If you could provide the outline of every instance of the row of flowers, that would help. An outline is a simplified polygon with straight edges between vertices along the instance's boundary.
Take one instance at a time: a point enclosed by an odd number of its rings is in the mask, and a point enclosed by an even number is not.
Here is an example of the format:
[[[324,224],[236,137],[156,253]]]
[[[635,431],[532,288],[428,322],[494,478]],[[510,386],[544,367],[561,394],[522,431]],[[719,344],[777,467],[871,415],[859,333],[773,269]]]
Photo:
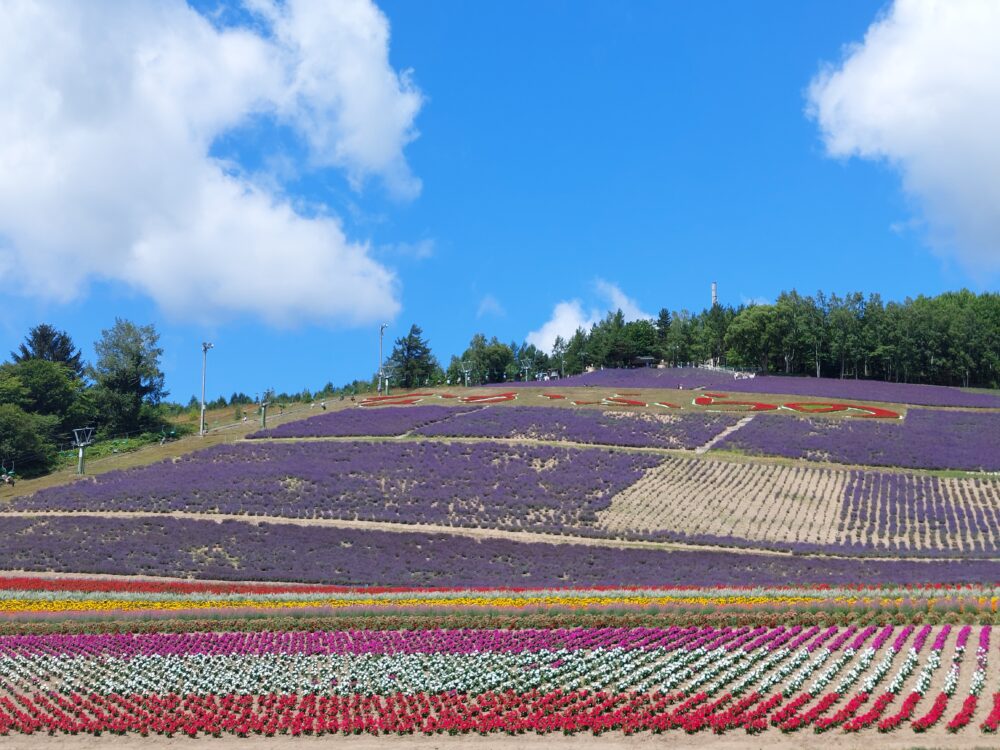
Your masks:
[[[564,629],[207,633],[10,636],[0,639],[0,732],[249,734],[355,732],[386,733],[567,731],[748,731],[895,731],[908,724],[918,734],[943,723],[953,733],[975,723],[990,665],[991,627],[873,626],[775,627],[568,628]],[[995,698],[987,716],[978,718],[983,732],[1000,726],[1000,699]],[[958,705],[950,705],[965,674],[967,693]],[[944,686],[930,699],[930,687],[939,679]],[[974,658],[966,658],[971,642],[976,644]]]
[[[929,587],[905,590],[873,587],[862,592],[849,587],[659,587],[553,589],[483,589],[357,588],[322,586],[289,586],[168,583],[143,581],[124,582],[107,579],[59,579],[13,577],[0,579],[0,614],[37,613],[176,611],[321,608],[326,609],[466,609],[481,608],[515,610],[546,608],[571,610],[613,608],[711,608],[717,611],[800,610],[822,607],[830,609],[925,612],[996,613],[1000,602],[996,586],[943,588]]]
[[[470,592],[503,595],[510,593],[537,595],[572,592],[599,592],[616,595],[621,591],[630,594],[648,592],[686,592],[696,595],[706,592],[715,595],[761,594],[773,592],[797,595],[801,592],[828,596],[885,597],[915,594],[947,595],[957,593],[986,597],[1000,598],[1000,585],[988,583],[927,583],[883,584],[867,583],[845,584],[810,584],[775,586],[745,585],[683,586],[562,586],[555,588],[520,586],[488,587],[360,586],[313,584],[259,583],[240,583],[159,579],[120,578],[80,575],[60,577],[49,577],[43,574],[31,575],[0,575],[0,590],[4,591],[143,592],[190,593],[282,593],[286,592],[329,593],[364,596],[375,594],[415,594],[449,596],[456,592]]]
[[[902,415],[898,412],[881,407],[848,403],[803,401],[778,404],[755,401],[732,400],[728,394],[703,392],[692,399],[691,405],[719,407],[751,412],[773,411],[783,409],[810,415],[840,413],[851,417],[867,419],[902,419]],[[480,394],[463,396],[447,393],[416,392],[397,395],[373,396],[364,399],[358,404],[363,407],[414,405],[432,397],[464,403],[485,405],[517,400],[516,392],[511,392]],[[645,407],[654,406],[672,409],[682,408],[678,402],[664,400],[648,401],[632,398],[633,394],[616,393],[596,400],[570,399],[563,394],[547,392],[538,395],[550,401],[563,400],[578,406],[592,405]]]
[[[709,730],[718,734],[741,729],[753,735],[775,726],[788,733],[810,726],[817,732],[830,731],[870,702],[865,692],[852,696],[837,709],[844,697],[830,692],[815,700],[808,692],[786,702],[780,693],[766,695],[756,691],[740,698],[728,692],[713,698],[704,693],[626,693],[557,690],[491,693],[474,696],[451,693],[397,693],[384,695],[250,694],[225,693],[117,694],[34,692],[0,697],[0,735],[16,733],[114,734],[214,736],[364,734],[566,733],[619,731],[626,734],[680,730],[690,733]],[[976,703],[968,700],[946,725],[954,733],[971,723]],[[1000,693],[993,695],[993,710],[980,725],[982,732],[994,732],[1000,719]],[[913,713],[916,692],[906,699],[899,713]],[[942,714],[945,702],[939,695],[927,716]],[[888,692],[874,701],[872,711],[886,710]],[[925,726],[912,722],[914,732],[927,731]]]
[[[836,695],[846,695],[865,675],[859,691],[871,696],[888,677],[901,654],[906,653],[885,691],[898,696],[919,663],[924,645],[934,633],[932,626],[913,627],[858,627],[623,628],[584,628],[557,630],[357,631],[333,632],[136,634],[16,636],[0,637],[0,673],[14,693],[49,686],[63,691],[91,689],[100,692],[217,692],[231,688],[251,693],[263,687],[278,692],[378,693],[452,690],[472,694],[502,690],[567,689],[706,692],[713,697],[726,690],[739,697],[750,691],[770,692],[778,688],[787,700],[809,685],[807,694],[818,697],[836,679]],[[953,629],[947,625],[939,629],[913,691],[922,696],[930,684]],[[969,693],[978,696],[986,679],[990,626],[981,627]],[[954,693],[971,627],[959,631],[944,693]]]
[[[403,617],[408,612],[427,615],[433,612],[469,614],[503,611],[512,615],[537,613],[541,611],[595,613],[608,610],[669,617],[665,622],[677,622],[678,617],[696,623],[699,614],[711,607],[718,615],[745,613],[749,616],[784,615],[788,619],[809,622],[812,616],[841,624],[876,619],[884,623],[905,621],[946,622],[955,618],[985,622],[995,621],[997,609],[995,600],[979,604],[974,600],[908,600],[907,605],[882,607],[877,602],[863,603],[846,600],[800,597],[741,597],[737,598],[651,597],[459,597],[448,598],[348,599],[298,596],[202,598],[168,597],[145,595],[133,598],[102,597],[98,595],[78,599],[69,597],[11,598],[0,600],[0,613],[20,621],[53,616],[85,617],[96,614],[148,617],[170,616],[187,618],[208,616],[244,616],[256,613],[328,615],[351,612],[369,617],[380,611]]]

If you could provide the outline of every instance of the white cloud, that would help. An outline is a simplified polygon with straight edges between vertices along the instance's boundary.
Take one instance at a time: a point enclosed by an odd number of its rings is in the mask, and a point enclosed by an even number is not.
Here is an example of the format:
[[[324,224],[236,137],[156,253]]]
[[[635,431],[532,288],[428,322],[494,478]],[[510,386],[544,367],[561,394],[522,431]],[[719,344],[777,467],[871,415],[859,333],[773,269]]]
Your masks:
[[[580,328],[587,329],[601,320],[606,312],[622,311],[626,321],[649,319],[655,317],[642,311],[637,302],[625,294],[618,285],[597,278],[594,283],[594,290],[604,303],[601,307],[593,307],[586,311],[581,301],[577,299],[559,302],[555,306],[551,317],[537,330],[530,332],[525,341],[544,351],[551,351],[557,337],[567,340]]]
[[[375,176],[399,196],[413,196],[420,188],[403,158],[403,148],[414,137],[413,122],[422,100],[407,74],[396,74],[388,63],[388,21],[370,1],[253,3],[268,27],[261,31],[240,28],[218,29],[180,0],[145,0],[122,4],[96,1],[85,3],[0,3],[0,274],[17,271],[17,291],[62,301],[78,297],[93,279],[121,280],[147,293],[166,310],[186,319],[206,319],[250,312],[278,325],[310,320],[355,323],[393,315],[399,308],[398,283],[393,273],[372,258],[368,245],[347,239],[340,223],[326,212],[302,216],[278,188],[208,156],[215,139],[255,117],[274,117],[301,134],[314,167],[342,168],[356,186]]]
[[[557,337],[567,340],[580,328],[588,329],[600,319],[595,309],[586,314],[579,299],[556,303],[552,315],[538,330],[530,332],[526,338],[526,342],[535,346],[539,349],[550,353]]]
[[[621,310],[626,320],[630,321],[644,319],[652,319],[656,317],[641,310],[637,302],[626,295],[617,285],[598,278],[595,282],[595,287],[598,293],[607,303],[607,311]]]
[[[410,198],[420,192],[420,182],[412,175],[402,153],[402,146],[417,136],[412,123],[424,100],[407,69],[397,74],[388,62],[389,26],[384,14],[369,0],[288,0],[250,0],[249,5],[271,24],[277,43],[277,51],[289,75],[287,85],[278,98],[278,110],[306,135],[316,164],[346,168],[356,186],[370,173],[380,174],[394,192]]]
[[[491,294],[487,294],[481,300],[478,307],[476,317],[481,318],[485,316],[502,317],[506,315],[506,310],[498,300]]]
[[[818,120],[829,155],[883,160],[900,171],[904,188],[922,212],[931,246],[941,255],[954,257],[972,275],[981,279],[1000,270],[1000,142],[995,135],[1000,131],[1000,43],[1000,4],[994,0],[898,0],[868,28],[863,42],[847,47],[843,62],[820,72],[812,82],[808,93],[810,114]]]

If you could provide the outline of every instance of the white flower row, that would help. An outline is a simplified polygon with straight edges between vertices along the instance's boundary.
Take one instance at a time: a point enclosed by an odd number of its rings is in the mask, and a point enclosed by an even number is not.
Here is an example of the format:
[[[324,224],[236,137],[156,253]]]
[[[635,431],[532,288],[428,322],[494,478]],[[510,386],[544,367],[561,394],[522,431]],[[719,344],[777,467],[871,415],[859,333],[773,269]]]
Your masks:
[[[862,685],[861,691],[871,695],[874,689],[882,680],[889,671],[894,660],[898,652],[890,646],[883,657],[876,666],[872,673],[866,678]]]
[[[829,649],[824,647],[812,661],[795,674],[782,691],[785,698],[789,697],[800,690],[801,687],[809,676],[825,663],[832,653]]]
[[[926,694],[927,689],[929,688],[933,673],[940,667],[941,663],[940,650],[932,650],[925,664],[918,675],[914,690],[922,695]]]
[[[875,657],[876,653],[875,649],[869,646],[863,650],[857,664],[850,668],[837,685],[836,692],[843,694],[855,684],[862,674],[867,671]]]
[[[888,692],[895,694],[899,693],[906,679],[912,672],[919,660],[916,648],[910,647],[902,664],[893,678],[889,685]]]
[[[818,695],[841,669],[853,658],[856,652],[851,648],[847,648],[834,662],[833,664],[829,665],[811,685],[808,692],[814,695]]]

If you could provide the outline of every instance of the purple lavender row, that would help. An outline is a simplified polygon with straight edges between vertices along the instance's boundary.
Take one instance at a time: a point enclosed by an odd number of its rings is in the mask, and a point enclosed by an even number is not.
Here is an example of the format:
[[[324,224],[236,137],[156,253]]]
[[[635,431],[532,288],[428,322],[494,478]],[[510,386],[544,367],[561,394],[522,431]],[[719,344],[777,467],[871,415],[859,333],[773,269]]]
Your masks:
[[[299,525],[163,518],[66,517],[7,518],[0,540],[0,560],[6,569],[107,574],[138,574],[222,580],[310,582],[352,585],[525,586],[619,585],[730,585],[843,584],[862,580],[875,584],[1000,582],[1000,560],[925,561],[777,556],[717,551],[676,551],[616,548],[571,544],[530,543],[415,532],[362,531]]]
[[[301,420],[286,423],[274,428],[258,431],[249,435],[249,439],[366,436],[400,436],[419,428],[471,410],[476,407],[452,407],[436,405],[422,405],[406,407],[352,408],[329,412]]]
[[[989,480],[977,482],[980,498],[971,497],[964,489],[957,493],[938,477],[882,472],[853,471],[846,486],[839,519],[840,542],[852,551],[874,550],[897,554],[939,554],[996,555],[1000,550],[1000,483]],[[881,539],[876,545],[861,543],[861,537]]]
[[[596,449],[572,449],[541,445],[519,446],[486,443],[448,444],[409,442],[244,443],[207,449],[174,461],[104,474],[95,478],[45,490],[15,501],[11,507],[20,510],[191,512],[279,516],[294,518],[326,518],[526,529],[559,533],[568,528],[595,526],[598,511],[607,508],[613,496],[639,479],[645,470],[658,464],[660,457]]]
[[[723,439],[716,447],[720,449],[735,449],[749,453],[853,464],[918,468],[1000,471],[1000,412],[978,412],[911,409],[902,422],[860,419],[790,419],[781,415],[758,415],[747,425]]]
[[[666,413],[612,412],[597,410],[526,406],[488,408],[458,418],[435,422],[416,429],[417,435],[432,436],[501,438],[518,438],[638,447],[691,449],[701,446],[740,419],[740,415],[697,413],[671,414]]]
[[[607,369],[547,382],[503,383],[504,389],[517,386],[565,388],[584,386],[637,389],[647,388],[690,389],[699,388],[728,392],[791,395],[857,401],[861,400],[930,406],[951,406],[989,408],[1000,408],[1000,396],[966,391],[955,387],[898,383],[870,380],[777,376],[758,376],[752,379],[735,379],[731,373],[698,368],[673,368],[659,369],[646,368],[642,369]]]

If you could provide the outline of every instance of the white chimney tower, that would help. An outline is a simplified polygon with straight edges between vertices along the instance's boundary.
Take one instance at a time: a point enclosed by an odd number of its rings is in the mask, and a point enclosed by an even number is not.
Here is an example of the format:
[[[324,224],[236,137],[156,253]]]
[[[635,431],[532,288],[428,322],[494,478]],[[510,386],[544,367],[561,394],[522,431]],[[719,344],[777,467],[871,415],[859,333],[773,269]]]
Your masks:
[[[712,308],[718,304],[717,289],[717,282],[713,281],[711,285],[711,298]]]

